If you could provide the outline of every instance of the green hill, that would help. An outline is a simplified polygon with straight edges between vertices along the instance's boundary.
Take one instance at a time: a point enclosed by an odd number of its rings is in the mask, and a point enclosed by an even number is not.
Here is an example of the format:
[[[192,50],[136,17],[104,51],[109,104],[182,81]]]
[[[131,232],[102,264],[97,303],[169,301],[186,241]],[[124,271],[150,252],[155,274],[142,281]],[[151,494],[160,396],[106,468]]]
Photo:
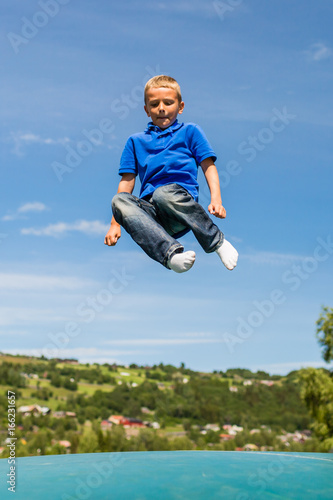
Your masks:
[[[224,372],[202,373],[186,368],[183,363],[178,367],[167,365],[141,366],[134,364],[127,366],[104,364],[81,364],[74,360],[50,359],[0,354],[0,385],[1,457],[9,456],[5,441],[8,437],[8,393],[12,402],[15,394],[15,435],[17,439],[17,456],[44,454],[108,451],[190,449],[263,449],[305,451],[320,451],[320,443],[310,436],[311,418],[300,396],[300,385],[297,372],[293,372],[284,377],[260,372],[253,373],[247,369],[231,369]],[[111,418],[115,415],[121,416],[122,420]]]

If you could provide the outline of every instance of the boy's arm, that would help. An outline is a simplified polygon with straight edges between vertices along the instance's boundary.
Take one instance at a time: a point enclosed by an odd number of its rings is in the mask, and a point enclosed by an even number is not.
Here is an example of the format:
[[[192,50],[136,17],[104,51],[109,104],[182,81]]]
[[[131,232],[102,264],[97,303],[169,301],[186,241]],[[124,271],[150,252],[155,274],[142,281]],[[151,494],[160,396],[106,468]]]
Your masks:
[[[114,246],[117,242],[121,235],[121,227],[112,216],[111,224],[109,229],[105,237],[104,243],[109,246]],[[126,192],[132,194],[135,184],[135,174],[131,173],[124,173],[122,177],[118,187],[117,193]]]
[[[206,158],[201,162],[201,166],[205,176],[211,195],[211,202],[208,207],[208,211],[212,214],[219,218],[226,218],[226,211],[222,204],[221,193],[218,173],[215,165],[212,158]]]

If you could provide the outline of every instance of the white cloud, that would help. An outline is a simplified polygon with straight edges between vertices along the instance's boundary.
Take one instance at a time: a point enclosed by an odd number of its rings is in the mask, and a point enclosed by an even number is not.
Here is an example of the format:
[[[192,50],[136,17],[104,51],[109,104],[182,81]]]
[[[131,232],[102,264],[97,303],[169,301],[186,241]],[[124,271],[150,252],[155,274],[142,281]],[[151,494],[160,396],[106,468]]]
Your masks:
[[[21,219],[25,219],[27,218],[24,214],[31,212],[42,212],[48,210],[47,206],[44,203],[36,201],[34,202],[28,202],[20,206],[14,213],[5,215],[1,217],[2,222],[3,221],[9,221]]]
[[[13,330],[9,330],[3,331],[0,330],[0,335],[3,335],[9,337],[19,335],[27,335],[30,333],[26,330],[14,329]]]
[[[4,216],[1,217],[1,220],[4,221],[10,221],[24,218],[25,217],[21,217],[16,213],[14,214],[8,214]]]
[[[9,273],[0,273],[0,290],[13,291],[20,291],[24,290],[37,291],[70,290],[80,290],[85,287],[91,286],[92,282],[88,280],[82,280],[76,277],[44,275]]]
[[[45,204],[40,202],[29,202],[25,204],[20,206],[17,211],[19,212],[17,213],[35,212],[39,212],[47,210],[47,208]]]
[[[271,252],[259,251],[249,254],[242,254],[241,258],[249,261],[256,264],[271,265],[277,266],[288,265],[293,262],[298,261],[302,261],[308,257],[294,254],[287,254]]]
[[[25,228],[21,229],[21,234],[25,235],[44,236],[58,237],[66,234],[72,232],[79,232],[83,233],[87,235],[91,235],[98,236],[103,235],[108,231],[109,226],[97,220],[93,221],[80,220],[71,224],[71,223],[60,222],[55,224],[51,224],[43,228]]]
[[[0,307],[0,326],[4,327],[8,327],[12,325],[16,328],[20,325],[27,329],[28,325],[45,324],[50,324],[54,322],[62,321],[66,321],[68,319],[66,317],[62,317],[56,314],[53,309],[43,309],[39,308],[23,307]]]
[[[105,344],[110,345],[119,345],[142,346],[156,346],[179,345],[203,344],[212,343],[223,343],[226,341],[221,338],[207,338],[207,335],[203,334],[203,338],[196,338],[202,334],[193,334],[193,338],[155,338],[133,339],[128,339],[114,340],[106,341]]]
[[[333,53],[332,49],[327,46],[326,44],[319,42],[311,45],[309,49],[304,52],[305,55],[308,60],[312,62],[317,62],[331,57]]]
[[[48,138],[41,137],[40,135],[29,132],[24,133],[20,132],[11,132],[9,137],[6,141],[14,144],[12,151],[15,155],[19,156],[23,156],[24,152],[23,153],[24,147],[29,146],[33,144],[48,145],[57,145],[59,144],[64,145],[70,142],[70,138],[66,137],[56,139]]]

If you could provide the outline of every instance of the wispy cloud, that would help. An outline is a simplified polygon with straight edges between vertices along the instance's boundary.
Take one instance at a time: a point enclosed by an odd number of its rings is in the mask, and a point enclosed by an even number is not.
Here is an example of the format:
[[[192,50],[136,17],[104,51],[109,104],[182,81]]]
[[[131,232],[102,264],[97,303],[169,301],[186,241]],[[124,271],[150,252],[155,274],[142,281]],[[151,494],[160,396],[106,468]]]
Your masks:
[[[314,43],[310,46],[308,50],[304,51],[304,53],[307,59],[312,62],[317,62],[331,57],[333,53],[332,49],[327,45],[321,42],[317,42],[319,43]]]
[[[80,290],[84,287],[90,286],[94,282],[87,280],[83,280],[79,278],[71,276],[36,275],[34,274],[4,273],[0,273],[0,290],[13,291],[23,291],[21,290],[40,291],[67,290]]]
[[[69,319],[66,316],[59,314],[52,308],[24,307],[0,307],[0,327],[12,327],[16,329],[22,326],[24,328],[35,328],[36,324],[45,326],[57,322],[63,322]],[[32,335],[32,331],[30,331],[30,335]]]
[[[13,153],[18,156],[24,156],[24,148],[33,144],[37,144],[49,146],[61,144],[64,145],[71,141],[68,137],[59,138],[55,139],[48,137],[43,137],[37,134],[29,132],[11,132],[9,138],[4,142],[9,142],[13,144],[12,154]]]
[[[279,266],[290,265],[290,263],[303,260],[308,257],[300,255],[292,254],[287,254],[271,252],[259,251],[247,254],[242,254],[242,259],[247,260],[253,263],[260,265],[266,265]]]
[[[33,212],[39,212],[47,210],[47,208],[45,204],[40,202],[30,202],[23,205],[22,205],[18,208],[18,212],[20,213]]]
[[[22,205],[13,213],[2,216],[1,219],[3,221],[10,221],[20,219],[25,219],[27,213],[39,213],[48,210],[48,208],[44,203],[35,201],[36,202],[28,202]]]
[[[29,335],[29,331],[27,330],[19,329],[1,330],[0,328],[0,335],[9,336],[14,336]]]
[[[97,236],[104,235],[107,231],[109,226],[97,220],[93,221],[80,220],[73,223],[69,223],[61,222],[55,224],[51,224],[43,228],[21,228],[21,234],[26,235],[41,236],[60,237],[72,232],[79,232],[88,235],[93,236]]]
[[[154,338],[132,339],[110,340],[105,342],[105,344],[110,345],[118,345],[141,346],[164,346],[200,344],[217,343],[223,343],[226,341],[222,338],[206,338],[209,336],[206,334],[188,334],[188,336],[192,336],[192,338]]]

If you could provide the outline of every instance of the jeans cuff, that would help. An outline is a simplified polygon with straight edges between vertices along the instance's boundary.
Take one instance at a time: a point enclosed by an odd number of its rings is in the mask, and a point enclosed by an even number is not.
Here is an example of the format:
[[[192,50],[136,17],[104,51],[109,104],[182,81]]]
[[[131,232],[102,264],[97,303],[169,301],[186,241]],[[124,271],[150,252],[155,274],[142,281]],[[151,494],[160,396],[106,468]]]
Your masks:
[[[210,250],[206,253],[213,253],[213,252],[218,250],[222,245],[224,241],[225,237],[224,239],[224,235],[221,231],[221,236],[219,241],[212,250]]]
[[[176,253],[181,253],[184,251],[184,247],[180,244],[173,244],[169,249],[164,259],[163,264],[167,269],[171,269],[170,268],[168,265],[168,263],[172,256]]]

